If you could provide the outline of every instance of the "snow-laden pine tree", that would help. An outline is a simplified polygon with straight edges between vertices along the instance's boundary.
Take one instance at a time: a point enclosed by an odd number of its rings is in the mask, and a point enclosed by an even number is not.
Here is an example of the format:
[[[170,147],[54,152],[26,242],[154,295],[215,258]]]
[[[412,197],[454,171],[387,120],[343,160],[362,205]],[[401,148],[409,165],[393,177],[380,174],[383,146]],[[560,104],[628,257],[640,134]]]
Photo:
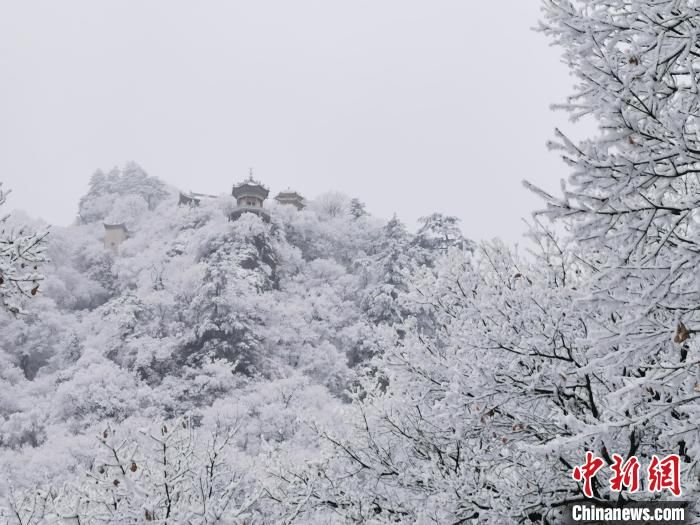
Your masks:
[[[213,359],[223,359],[236,364],[238,371],[251,374],[258,371],[256,365],[264,358],[259,332],[264,323],[264,305],[260,304],[258,293],[271,290],[276,280],[275,272],[277,264],[269,229],[259,218],[250,214],[246,214],[232,224],[223,224],[221,228],[213,230],[210,235],[202,244],[199,251],[198,264],[202,269],[201,281],[192,297],[188,298],[188,304],[183,303],[179,306],[186,312],[187,336],[177,361],[194,365]]]
[[[105,220],[112,222],[123,222],[127,219],[134,220],[125,213],[117,213],[117,217],[110,216],[114,209],[116,196],[123,197],[130,196],[141,201],[148,210],[154,210],[158,203],[162,201],[169,195],[168,187],[159,179],[149,176],[136,162],[127,162],[123,168],[114,168],[105,174],[102,170],[97,170],[90,179],[89,192],[79,200],[79,221],[84,224]],[[133,202],[129,207],[134,208],[135,204]]]
[[[413,261],[409,248],[411,242],[411,238],[404,224],[394,215],[383,228],[382,235],[377,251],[364,262],[369,273],[370,285],[362,302],[362,306],[372,323],[393,326],[399,326],[403,319],[405,310],[402,304],[402,294],[408,290],[407,275],[412,267]]]
[[[445,215],[441,213],[433,213],[431,215],[419,218],[421,225],[416,235],[416,244],[425,251],[429,262],[444,254],[451,248],[455,247],[466,250],[473,251],[474,247],[473,243],[465,239],[459,226],[459,220],[457,217]]]

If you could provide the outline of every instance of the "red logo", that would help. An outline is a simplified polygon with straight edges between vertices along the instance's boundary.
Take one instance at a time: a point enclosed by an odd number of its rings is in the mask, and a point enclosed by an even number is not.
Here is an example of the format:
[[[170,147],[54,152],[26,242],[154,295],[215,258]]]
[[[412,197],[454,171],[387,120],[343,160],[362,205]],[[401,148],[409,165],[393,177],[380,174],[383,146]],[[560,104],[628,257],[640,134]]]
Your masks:
[[[674,454],[666,457],[660,460],[658,456],[654,455],[648,469],[649,492],[660,492],[667,488],[675,497],[681,496],[680,477],[680,456]]]
[[[593,497],[592,486],[592,479],[603,466],[604,464],[603,460],[593,456],[592,452],[588,451],[586,454],[586,462],[584,465],[575,467],[573,473],[573,479],[576,481],[584,481],[583,493],[589,498]]]
[[[611,468],[614,474],[610,481],[611,490],[615,492],[620,492],[625,488],[632,493],[639,491],[639,471],[640,465],[636,456],[633,456],[623,463],[623,457],[617,454],[613,454],[612,457],[614,462]]]
[[[654,454],[647,470],[648,492],[661,492],[668,489],[675,497],[681,496],[680,473],[680,459],[678,455],[673,454],[661,459]],[[610,489],[614,492],[620,492],[624,490],[633,493],[638,491],[640,487],[640,463],[636,455],[625,460],[620,454],[612,454],[613,463],[610,468],[613,474],[610,478]],[[603,467],[605,463],[601,458],[594,456],[592,452],[587,451],[585,464],[573,468],[572,476],[575,481],[583,483],[583,494],[589,498],[593,498],[592,480]]]

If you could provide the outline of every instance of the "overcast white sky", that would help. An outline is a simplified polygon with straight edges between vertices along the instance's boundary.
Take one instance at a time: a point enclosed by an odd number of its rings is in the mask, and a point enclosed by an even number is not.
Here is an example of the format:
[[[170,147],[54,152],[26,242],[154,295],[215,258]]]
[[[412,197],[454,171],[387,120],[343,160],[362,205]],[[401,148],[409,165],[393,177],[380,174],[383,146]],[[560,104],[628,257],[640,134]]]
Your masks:
[[[8,208],[20,208],[58,225],[72,222],[91,173],[134,159],[150,173],[182,189],[211,193],[225,192],[253,166],[256,175],[275,191],[291,186],[309,197],[334,189],[362,199],[373,214],[386,218],[395,212],[412,227],[418,217],[436,211],[460,216],[465,233],[476,240],[497,236],[515,241],[524,230],[520,219],[540,203],[519,184],[524,177],[556,189],[567,168],[545,146],[556,124],[572,130],[565,114],[551,112],[548,105],[565,99],[572,79],[545,37],[530,30],[539,19],[539,0],[351,0],[210,0],[0,1],[0,180],[13,190]]]

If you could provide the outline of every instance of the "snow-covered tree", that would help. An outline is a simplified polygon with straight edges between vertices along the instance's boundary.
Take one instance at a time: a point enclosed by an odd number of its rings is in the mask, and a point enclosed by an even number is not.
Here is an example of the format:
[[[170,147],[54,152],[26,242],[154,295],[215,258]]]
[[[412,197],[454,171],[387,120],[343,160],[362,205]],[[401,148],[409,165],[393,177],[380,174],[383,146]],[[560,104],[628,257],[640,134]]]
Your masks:
[[[474,250],[474,243],[465,239],[459,226],[459,219],[453,216],[449,216],[439,213],[434,213],[430,215],[419,219],[421,225],[416,235],[416,242],[419,247],[426,251],[426,255],[429,260],[445,254],[450,248],[457,248],[472,251]]]
[[[351,209],[351,199],[342,193],[336,192],[327,192],[319,196],[310,203],[311,208],[323,219],[331,219],[348,215]]]
[[[135,194],[141,196],[145,201],[149,210],[154,210],[157,204],[169,195],[165,184],[157,178],[149,176],[138,164],[132,161],[127,163],[122,170],[120,185],[124,187],[119,191],[126,194]]]
[[[547,253],[548,264],[528,262],[498,243],[481,248],[476,259],[458,249],[439,260],[434,272],[420,272],[407,301],[431,309],[436,328],[429,334],[408,318],[406,336],[387,341],[373,364],[382,373],[367,375],[346,429],[327,428],[321,435],[329,449],[316,467],[321,474],[296,477],[294,483],[299,500],[309,494],[308,513],[329,512],[346,520],[413,523],[450,523],[477,519],[481,522],[510,523],[523,519],[556,521],[567,493],[577,492],[567,467],[577,459],[586,434],[579,429],[594,422],[606,387],[580,370],[588,364],[589,348],[585,342],[586,320],[573,300],[582,275],[573,259],[560,260],[561,252]]]
[[[700,259],[698,170],[700,165],[697,26],[700,22],[700,12],[693,1],[612,1],[550,1],[545,4],[546,19],[541,28],[564,50],[564,58],[579,82],[564,107],[573,117],[590,116],[599,124],[599,135],[577,144],[561,132],[553,147],[562,151],[571,173],[560,198],[536,189],[548,202],[544,214],[564,224],[578,243],[577,253],[593,271],[586,310],[599,312],[587,335],[600,358],[618,373],[601,376],[613,405],[598,407],[599,424],[627,437],[626,453],[648,458],[653,454],[678,454],[684,461],[683,482],[690,493],[698,491],[697,462],[700,446],[697,436],[699,374],[695,333],[700,320],[697,269]],[[610,462],[605,451],[614,450],[601,428],[594,448]],[[596,497],[607,497],[603,489]]]
[[[676,1],[615,0],[586,2],[554,1],[545,3],[546,20],[541,29],[564,49],[564,58],[579,81],[575,92],[563,106],[576,118],[587,114],[598,120],[600,135],[577,145],[562,133],[552,147],[560,149],[572,172],[560,198],[541,193],[548,201],[547,215],[566,222],[590,264],[599,269],[596,281],[597,297],[622,316],[605,329],[626,339],[641,340],[649,351],[676,352],[669,344],[676,331],[684,342],[694,334],[700,296],[695,270],[700,260],[700,233],[698,229],[700,144],[698,115],[697,26],[700,16],[694,2]]]
[[[236,523],[248,522],[254,514],[251,509],[262,494],[251,479],[234,468],[231,445],[236,429],[219,424],[208,437],[199,435],[192,426],[191,419],[163,422],[158,429],[150,429],[135,437],[122,436],[109,425],[98,436],[102,447],[83,483],[53,491],[41,490],[10,496],[10,508],[4,516],[8,518],[13,517],[22,524],[61,523],[73,521],[83,523],[120,523],[133,522],[190,523],[203,524],[227,522]]]
[[[352,216],[357,219],[364,216],[368,215],[365,203],[357,198],[352,198],[349,205],[349,211]]]
[[[398,326],[403,321],[405,310],[402,304],[402,294],[408,290],[408,273],[412,269],[414,261],[410,252],[411,237],[405,226],[395,215],[384,227],[379,245],[374,253],[360,263],[368,273],[370,285],[363,300],[362,305],[368,317],[373,323],[394,326]]]
[[[48,234],[47,230],[41,231],[31,231],[25,226],[20,226],[10,219],[10,215],[5,215],[0,218],[0,304],[5,311],[14,314],[20,313],[25,299],[36,296],[39,291],[40,282],[43,278],[41,271],[41,266],[47,259],[45,252],[45,240]],[[3,190],[0,184],[0,206],[4,205],[9,192]]]
[[[118,197],[137,197],[143,201],[148,210],[154,210],[159,203],[170,195],[168,188],[160,179],[149,176],[137,163],[129,162],[122,168],[114,168],[107,174],[100,170],[91,176],[88,193],[80,199],[79,208],[79,218],[82,223],[90,223],[108,219],[119,203]],[[117,209],[119,215],[128,208],[134,208],[134,202],[128,205],[122,205],[122,212]]]

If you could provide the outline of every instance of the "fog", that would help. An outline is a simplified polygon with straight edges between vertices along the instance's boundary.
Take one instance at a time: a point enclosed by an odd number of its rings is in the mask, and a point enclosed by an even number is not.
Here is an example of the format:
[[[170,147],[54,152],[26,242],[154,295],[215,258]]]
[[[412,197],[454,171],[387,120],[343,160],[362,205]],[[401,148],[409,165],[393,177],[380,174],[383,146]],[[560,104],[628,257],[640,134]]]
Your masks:
[[[544,35],[532,31],[539,18],[539,1],[511,0],[497,2],[366,0],[350,2],[322,1],[105,1],[0,2],[0,180],[13,191],[7,207],[20,209],[58,225],[74,221],[78,202],[93,171],[135,160],[151,174],[183,190],[216,193],[229,192],[231,184],[246,177],[250,167],[274,192],[291,186],[309,198],[332,189],[362,199],[370,212],[384,218],[396,213],[412,228],[419,216],[438,211],[461,217],[464,233],[477,240],[498,236],[512,241],[519,238],[524,228],[522,218],[542,203],[520,185],[523,177],[555,189],[568,168],[544,146],[556,125],[574,131],[565,114],[550,112],[549,105],[563,100],[570,93],[571,77]]]

